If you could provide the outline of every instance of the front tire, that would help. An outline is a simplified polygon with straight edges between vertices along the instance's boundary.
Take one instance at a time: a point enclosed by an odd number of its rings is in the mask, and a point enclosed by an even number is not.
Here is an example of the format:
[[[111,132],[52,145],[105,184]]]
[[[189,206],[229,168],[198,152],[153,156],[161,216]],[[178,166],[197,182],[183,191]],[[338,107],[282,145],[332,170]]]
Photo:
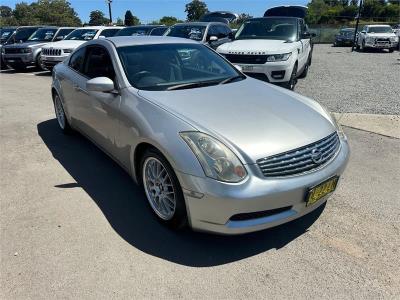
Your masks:
[[[283,88],[284,87],[290,90],[294,90],[297,83],[297,62],[294,67],[289,81],[283,84]]]
[[[64,134],[69,134],[72,130],[69,123],[65,113],[63,105],[61,100],[58,94],[55,94],[54,99],[53,98],[55,112],[57,121],[59,126],[61,130]]]
[[[45,70],[43,67],[42,62],[41,53],[39,53],[36,58],[36,63],[35,63],[37,68],[39,68],[41,70]]]
[[[366,52],[365,41],[366,40],[363,40],[361,46],[360,50],[363,52]]]
[[[153,212],[159,221],[171,228],[178,229],[185,227],[187,223],[187,216],[184,198],[182,190],[176,175],[167,160],[163,157],[161,153],[155,149],[148,149],[141,158],[141,182],[143,186],[147,200]]]
[[[390,53],[394,52],[395,48],[389,48],[388,51],[389,49],[389,53]]]

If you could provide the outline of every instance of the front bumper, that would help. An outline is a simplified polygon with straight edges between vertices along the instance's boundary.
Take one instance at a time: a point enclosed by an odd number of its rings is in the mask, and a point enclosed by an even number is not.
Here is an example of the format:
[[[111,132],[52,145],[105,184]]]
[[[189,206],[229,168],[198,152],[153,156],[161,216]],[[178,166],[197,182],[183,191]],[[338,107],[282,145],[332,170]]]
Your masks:
[[[398,42],[384,42],[370,41],[366,41],[365,43],[365,47],[371,48],[382,49],[386,49],[395,48],[398,46]]]
[[[289,81],[292,73],[295,62],[292,57],[285,61],[272,62],[268,62],[264,64],[251,64],[235,63],[235,65],[241,66],[244,73],[252,77],[273,83],[281,83]]]
[[[261,230],[279,225],[291,221],[307,214],[314,210],[326,201],[330,194],[311,206],[306,206],[305,199],[308,189],[334,176],[341,176],[347,164],[349,155],[349,147],[347,141],[341,138],[341,149],[334,159],[321,169],[304,175],[282,178],[266,178],[262,176],[257,165],[247,165],[249,176],[243,183],[235,184],[224,183],[208,178],[201,178],[182,173],[176,172],[183,189],[190,225],[195,230],[212,232],[222,234],[242,234]],[[231,218],[240,214],[247,214],[256,217],[243,219]],[[272,211],[272,213],[262,217],[258,217],[256,212]]]
[[[29,66],[35,64],[35,60],[33,54],[34,53],[25,53],[23,54],[3,54],[3,58],[4,62],[8,65],[15,66]]]

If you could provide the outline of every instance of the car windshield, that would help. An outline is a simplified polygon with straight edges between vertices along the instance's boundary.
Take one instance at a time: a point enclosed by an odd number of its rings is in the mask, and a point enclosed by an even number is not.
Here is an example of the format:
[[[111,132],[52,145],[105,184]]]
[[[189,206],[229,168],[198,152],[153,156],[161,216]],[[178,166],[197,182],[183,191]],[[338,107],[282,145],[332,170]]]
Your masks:
[[[122,29],[114,36],[143,36],[148,35],[152,28],[154,27],[128,27],[123,29]]]
[[[247,21],[240,27],[235,36],[235,39],[262,39],[279,40],[283,40],[294,41],[297,36],[297,19],[293,18],[261,18],[259,19],[252,19]]]
[[[171,27],[166,31],[165,35],[167,36],[185,38],[200,41],[202,40],[206,29],[206,25],[194,25],[187,24],[183,25],[176,25]]]
[[[0,33],[0,42],[3,43],[8,39],[15,30],[16,29],[2,29]]]
[[[340,35],[346,36],[350,36],[354,35],[354,31],[356,30],[349,29],[345,29],[340,31]]]
[[[41,28],[43,29],[39,29],[32,34],[29,38],[28,41],[51,41],[53,38],[57,30],[56,28]]]
[[[131,85],[139,89],[163,91],[163,90],[184,89],[214,85],[239,80],[245,77],[221,57],[206,46],[199,44],[160,44],[154,45],[125,46],[117,48],[118,53],[126,75]]]
[[[98,31],[99,30],[93,29],[77,29],[73,31],[64,39],[67,40],[92,40]]]
[[[369,27],[368,29],[368,33],[392,33],[392,28],[389,26],[372,26],[374,27]]]

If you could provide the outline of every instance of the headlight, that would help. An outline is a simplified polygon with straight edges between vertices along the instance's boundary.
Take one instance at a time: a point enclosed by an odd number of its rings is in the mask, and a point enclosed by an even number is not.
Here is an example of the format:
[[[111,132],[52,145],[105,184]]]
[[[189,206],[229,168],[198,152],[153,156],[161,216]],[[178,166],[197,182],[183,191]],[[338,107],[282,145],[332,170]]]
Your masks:
[[[211,136],[198,132],[181,132],[181,136],[189,146],[198,159],[204,171],[206,176],[221,181],[235,183],[242,181],[247,175],[246,169],[234,153],[223,144]]]
[[[398,42],[398,37],[396,36],[394,37],[390,37],[390,41],[393,42]]]
[[[31,53],[32,51],[32,49],[30,48],[23,48],[25,49],[21,49],[21,53]]]
[[[63,49],[63,52],[66,53],[72,53],[73,51],[73,49]]]
[[[278,54],[270,55],[267,57],[267,61],[269,62],[282,61],[287,61],[290,57],[292,53],[287,53],[283,54]]]

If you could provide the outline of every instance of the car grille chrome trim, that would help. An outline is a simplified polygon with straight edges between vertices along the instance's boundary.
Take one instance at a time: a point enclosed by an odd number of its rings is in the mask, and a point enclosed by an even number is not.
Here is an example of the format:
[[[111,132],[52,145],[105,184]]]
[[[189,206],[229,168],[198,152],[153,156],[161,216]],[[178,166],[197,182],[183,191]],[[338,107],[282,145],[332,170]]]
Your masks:
[[[61,56],[62,52],[61,49],[54,49],[50,48],[50,49],[45,48],[41,50],[43,55],[54,56]]]
[[[340,148],[340,141],[336,132],[321,140],[303,147],[284,153],[257,160],[257,163],[262,172],[265,177],[281,177],[299,175],[312,171],[328,163],[333,158]],[[313,151],[318,151],[320,154],[320,158],[317,162],[313,160]]]

